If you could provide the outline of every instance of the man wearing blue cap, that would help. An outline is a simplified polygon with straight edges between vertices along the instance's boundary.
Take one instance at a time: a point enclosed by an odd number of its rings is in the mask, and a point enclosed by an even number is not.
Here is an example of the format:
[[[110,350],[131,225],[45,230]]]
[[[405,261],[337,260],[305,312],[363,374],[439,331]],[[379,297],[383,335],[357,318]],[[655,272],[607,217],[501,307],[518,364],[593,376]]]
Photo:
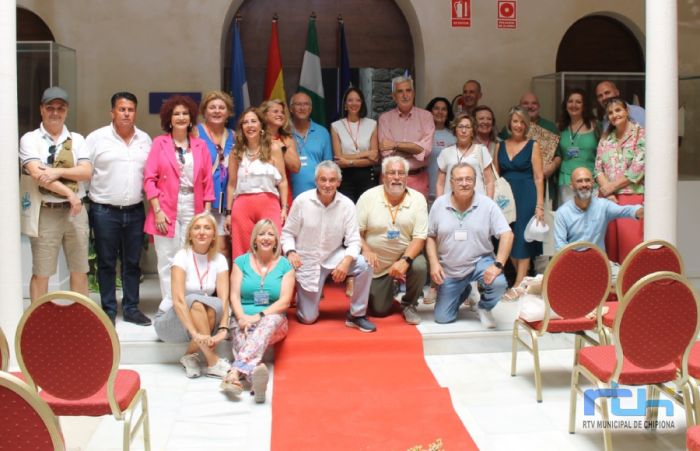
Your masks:
[[[84,139],[81,135],[68,131],[65,122],[69,110],[68,95],[61,87],[50,87],[44,91],[40,107],[42,121],[39,128],[23,135],[20,141],[19,156],[23,170],[37,183],[41,192],[41,204],[38,227],[38,236],[30,238],[32,253],[32,277],[30,283],[30,295],[32,302],[47,292],[49,279],[56,272],[59,249],[63,248],[70,273],[70,290],[88,295],[87,273],[88,269],[88,237],[89,233],[87,213],[81,201],[85,194],[83,183],[91,179],[92,169]]]

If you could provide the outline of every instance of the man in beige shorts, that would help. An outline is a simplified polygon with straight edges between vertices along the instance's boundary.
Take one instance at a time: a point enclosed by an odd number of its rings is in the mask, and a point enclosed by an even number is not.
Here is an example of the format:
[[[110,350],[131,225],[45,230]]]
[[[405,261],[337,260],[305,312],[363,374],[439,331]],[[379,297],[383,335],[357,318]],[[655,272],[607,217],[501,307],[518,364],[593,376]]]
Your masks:
[[[38,128],[23,135],[20,141],[19,157],[24,172],[30,175],[40,188],[42,197],[37,237],[30,237],[32,253],[32,277],[30,283],[30,295],[32,302],[47,292],[49,279],[56,272],[59,249],[63,248],[70,273],[70,290],[88,295],[88,242],[89,230],[87,213],[81,202],[86,193],[82,182],[88,181],[93,173],[84,138],[76,133],[69,132],[65,124],[69,106],[67,93],[59,87],[50,87],[44,91],[40,107],[42,122]]]

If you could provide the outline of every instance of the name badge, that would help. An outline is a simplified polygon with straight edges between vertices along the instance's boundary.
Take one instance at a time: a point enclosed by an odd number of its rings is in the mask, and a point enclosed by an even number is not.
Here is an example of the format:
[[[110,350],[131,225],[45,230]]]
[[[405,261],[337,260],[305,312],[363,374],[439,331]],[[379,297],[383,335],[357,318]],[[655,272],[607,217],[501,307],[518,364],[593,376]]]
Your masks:
[[[569,159],[576,158],[579,154],[579,148],[577,147],[569,147],[567,150],[567,156]]]
[[[300,155],[299,157],[300,159],[301,167],[306,167],[308,164],[308,157],[306,156]]]
[[[399,230],[393,229],[389,229],[387,232],[387,239],[391,240],[395,240],[399,238],[400,234]]]
[[[254,293],[254,305],[259,306],[264,306],[269,305],[269,293],[265,290],[256,290]]]
[[[455,241],[466,241],[467,239],[467,230],[462,229],[460,230],[455,230],[454,235],[454,237]]]

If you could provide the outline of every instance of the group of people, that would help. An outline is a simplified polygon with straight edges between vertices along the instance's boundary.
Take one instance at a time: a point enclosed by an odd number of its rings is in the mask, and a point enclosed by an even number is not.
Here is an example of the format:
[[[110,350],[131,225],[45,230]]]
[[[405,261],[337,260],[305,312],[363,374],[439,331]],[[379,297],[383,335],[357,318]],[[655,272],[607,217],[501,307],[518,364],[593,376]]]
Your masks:
[[[226,126],[234,111],[231,97],[220,91],[205,93],[199,106],[188,96],[172,95],[160,108],[162,135],[153,139],[135,126],[137,99],[132,93],[118,92],[111,97],[111,123],[83,137],[67,129],[68,95],[59,87],[48,88],[42,96],[40,128],[24,135],[20,143],[20,164],[41,189],[38,236],[30,238],[33,262],[30,290],[32,301],[46,292],[62,246],[68,262],[71,289],[87,294],[88,235],[93,232],[102,307],[113,323],[117,315],[116,282],[117,260],[121,262],[123,320],[149,326],[152,320],[139,310],[140,259],[145,233],[154,238],[162,301],[152,323],[163,341],[190,343],[181,361],[188,377],[209,376],[222,378],[222,389],[238,395],[250,385],[258,402],[263,402],[269,374],[261,360],[266,348],[287,335],[287,310],[295,297],[297,321],[306,325],[317,321],[323,285],[328,277],[338,283],[348,280],[350,304],[344,324],[366,333],[377,329],[367,317],[391,315],[400,289],[400,310],[409,325],[422,321],[416,307],[429,279],[432,284],[424,302],[435,302],[435,320],[440,323],[456,321],[459,308],[468,298],[485,328],[496,327],[492,309],[510,294],[503,271],[509,257],[516,270],[516,286],[526,275],[532,258],[542,253],[542,244],[525,240],[525,227],[531,217],[544,222],[546,182],[556,183],[564,214],[557,216],[555,231],[557,247],[577,239],[610,240],[606,247],[612,259],[619,262],[640,237],[619,227],[601,231],[616,217],[642,217],[644,161],[644,128],[611,82],[600,83],[598,97],[606,112],[600,126],[594,119],[585,91],[573,90],[564,99],[559,128],[539,117],[538,98],[528,92],[510,112],[500,139],[497,135],[494,112],[481,104],[481,84],[468,80],[454,109],[446,97],[433,98],[426,110],[416,107],[413,81],[409,76],[392,79],[392,95],[397,107],[382,114],[377,122],[369,118],[362,91],[351,87],[344,95],[342,116],[329,129],[311,120],[312,100],[304,93],[293,94],[289,103],[273,99],[242,113],[234,130]],[[493,198],[498,176],[511,183],[518,219],[510,225]],[[559,148],[549,156],[530,132],[537,126],[559,135]],[[216,345],[230,336],[235,360],[230,364],[216,355]],[[86,192],[91,204],[87,212],[82,203]]]

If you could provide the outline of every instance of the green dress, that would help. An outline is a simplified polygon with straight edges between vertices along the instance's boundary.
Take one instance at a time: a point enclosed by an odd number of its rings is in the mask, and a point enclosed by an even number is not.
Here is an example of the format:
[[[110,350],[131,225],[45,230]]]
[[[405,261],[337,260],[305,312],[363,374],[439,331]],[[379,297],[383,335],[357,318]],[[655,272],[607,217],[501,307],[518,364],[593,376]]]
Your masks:
[[[571,174],[577,167],[587,167],[593,174],[594,170],[598,141],[597,134],[594,129],[584,133],[572,133],[571,128],[569,127],[560,133],[560,137],[559,146],[557,150],[557,155],[561,157],[562,161],[559,171],[559,186],[566,186],[570,185]]]

